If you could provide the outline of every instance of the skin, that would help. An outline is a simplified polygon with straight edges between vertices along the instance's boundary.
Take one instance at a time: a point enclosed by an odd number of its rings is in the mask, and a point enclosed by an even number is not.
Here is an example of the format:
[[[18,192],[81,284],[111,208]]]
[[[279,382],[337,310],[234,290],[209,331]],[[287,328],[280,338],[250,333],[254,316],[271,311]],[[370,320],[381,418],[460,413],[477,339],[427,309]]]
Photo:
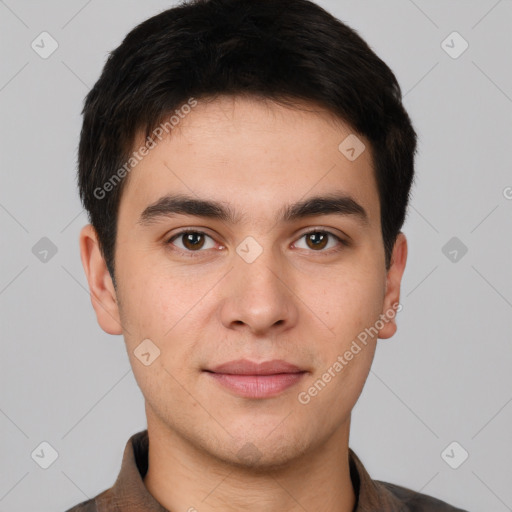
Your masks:
[[[120,204],[115,258],[117,287],[116,291],[101,254],[94,229],[87,224],[80,233],[81,256],[99,325],[107,333],[123,336],[136,380],[144,396],[150,442],[148,472],[144,481],[150,493],[168,510],[229,511],[299,511],[352,512],[355,502],[348,461],[350,415],[367,378],[378,339],[390,338],[396,331],[395,319],[390,319],[356,356],[307,404],[301,404],[296,396],[316,382],[361,333],[400,301],[400,285],[407,258],[407,240],[401,232],[395,242],[391,268],[386,272],[380,220],[379,197],[372,166],[370,143],[360,136],[367,149],[351,162],[337,148],[352,129],[319,108],[304,111],[246,98],[221,97],[211,102],[199,102],[189,115],[132,170]],[[240,357],[259,362],[282,358],[308,371],[300,383],[271,398],[255,399],[240,397],[221,386],[202,370]],[[170,191],[223,202],[246,216],[238,225],[195,216],[175,215],[144,227],[137,221],[145,207]],[[287,223],[276,223],[275,216],[282,205],[335,190],[349,194],[368,211],[368,226],[364,226],[352,216],[320,215]],[[318,249],[303,235],[315,227],[352,241],[347,247],[330,237],[327,247]],[[147,337],[159,348],[161,354],[147,367],[133,354],[136,347]],[[253,263],[248,263],[235,252],[238,245],[251,235],[264,250]],[[183,227],[206,232],[203,248],[186,247],[184,237],[168,240]],[[256,455],[242,459],[237,452],[250,445]]]

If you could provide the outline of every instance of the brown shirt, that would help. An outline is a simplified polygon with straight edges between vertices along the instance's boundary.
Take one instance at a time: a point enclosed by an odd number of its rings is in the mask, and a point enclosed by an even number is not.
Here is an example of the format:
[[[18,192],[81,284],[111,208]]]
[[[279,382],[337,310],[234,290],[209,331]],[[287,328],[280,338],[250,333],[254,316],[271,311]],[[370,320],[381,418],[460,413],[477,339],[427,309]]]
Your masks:
[[[128,441],[125,448],[120,472],[113,486],[91,499],[83,502],[65,512],[169,512],[149,493],[144,484],[143,479],[148,469],[148,453],[149,441],[146,429],[133,435]],[[353,512],[468,512],[461,509],[453,507],[439,500],[390,483],[372,480],[370,476],[355,453],[349,447],[350,474],[356,496],[356,505]]]

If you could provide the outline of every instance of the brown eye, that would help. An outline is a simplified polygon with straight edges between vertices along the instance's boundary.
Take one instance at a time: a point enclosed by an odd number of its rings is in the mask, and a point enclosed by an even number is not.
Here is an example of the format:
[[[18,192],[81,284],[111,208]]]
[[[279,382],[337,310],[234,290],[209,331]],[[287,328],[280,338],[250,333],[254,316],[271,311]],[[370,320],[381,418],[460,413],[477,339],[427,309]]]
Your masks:
[[[199,249],[204,245],[204,239],[203,234],[194,232],[189,233],[181,234],[182,238],[183,244],[186,248],[190,250]]]
[[[324,249],[327,244],[328,239],[329,235],[321,232],[313,232],[306,235],[306,242],[310,248],[315,249]]]
[[[309,249],[315,252],[323,252],[327,253],[341,249],[345,246],[349,245],[348,243],[336,235],[328,231],[318,229],[302,234],[301,239],[305,239],[306,243],[306,247],[298,247]],[[324,250],[328,245],[330,240],[335,241],[334,246],[333,244],[326,250]],[[297,246],[297,243],[293,245]]]
[[[175,246],[185,252],[199,252],[203,249],[207,249],[215,247],[215,245],[211,237],[202,232],[198,231],[184,231],[177,234],[170,238],[167,243]],[[212,240],[210,247],[205,247],[207,238],[208,239]],[[178,243],[175,242],[181,242],[181,245]]]

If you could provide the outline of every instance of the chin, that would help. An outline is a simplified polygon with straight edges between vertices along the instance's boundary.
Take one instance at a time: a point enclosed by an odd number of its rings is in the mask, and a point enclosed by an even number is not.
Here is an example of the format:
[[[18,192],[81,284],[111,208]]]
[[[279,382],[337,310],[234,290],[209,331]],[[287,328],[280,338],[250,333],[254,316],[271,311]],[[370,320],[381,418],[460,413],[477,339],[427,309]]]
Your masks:
[[[271,471],[279,471],[295,463],[297,459],[303,456],[307,448],[304,444],[304,439],[296,439],[289,433],[283,433],[281,438],[269,436],[266,429],[262,431],[262,435],[246,435],[252,430],[248,429],[244,438],[232,443],[230,447],[233,450],[227,456],[226,462],[241,469],[246,469],[263,473]]]

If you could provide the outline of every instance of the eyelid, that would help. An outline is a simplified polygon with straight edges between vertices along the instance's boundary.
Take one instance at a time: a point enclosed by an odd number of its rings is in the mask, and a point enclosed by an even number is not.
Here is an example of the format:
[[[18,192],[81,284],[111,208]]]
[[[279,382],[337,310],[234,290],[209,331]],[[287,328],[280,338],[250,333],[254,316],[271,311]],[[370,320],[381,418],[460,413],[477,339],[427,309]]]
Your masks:
[[[351,238],[339,229],[321,226],[310,226],[304,229],[307,230],[300,232],[298,236],[301,237],[307,234],[316,232],[320,232],[327,233],[338,239],[347,243],[347,244],[351,242]]]

